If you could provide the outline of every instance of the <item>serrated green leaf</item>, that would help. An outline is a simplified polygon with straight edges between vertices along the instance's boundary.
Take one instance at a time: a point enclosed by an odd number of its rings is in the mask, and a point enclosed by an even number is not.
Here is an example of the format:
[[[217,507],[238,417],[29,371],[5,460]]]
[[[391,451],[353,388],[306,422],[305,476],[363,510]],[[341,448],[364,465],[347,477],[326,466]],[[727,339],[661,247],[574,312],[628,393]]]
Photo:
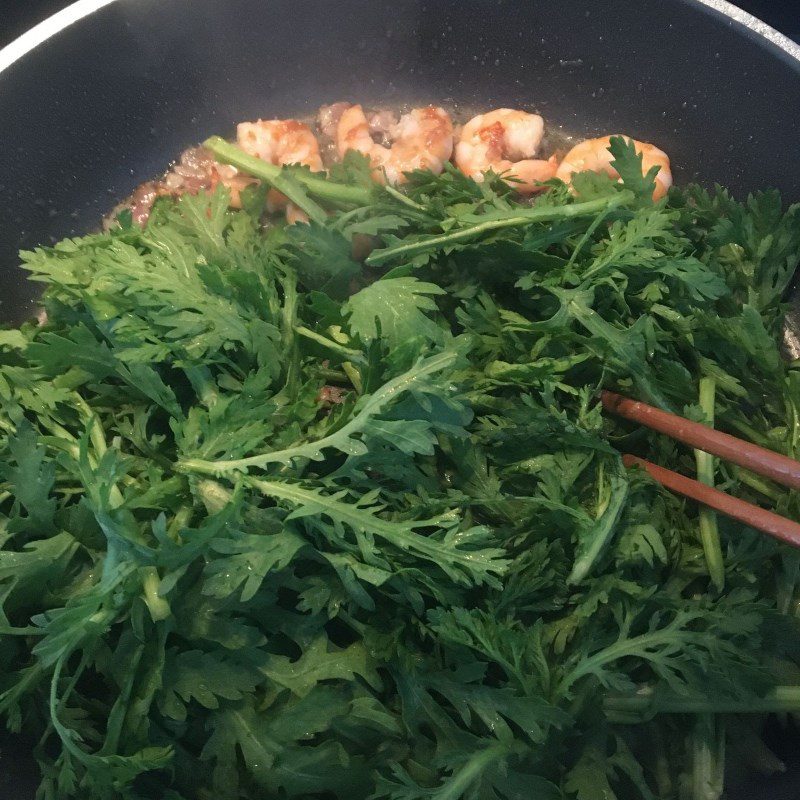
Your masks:
[[[375,688],[380,688],[381,681],[365,647],[359,643],[354,643],[343,649],[332,646],[327,637],[323,635],[316,638],[308,644],[301,658],[295,661],[283,656],[270,656],[261,669],[273,682],[288,689],[300,697],[304,697],[322,681],[336,680],[347,681],[358,675]]]
[[[193,701],[208,709],[218,709],[221,700],[239,700],[245,695],[251,693],[262,680],[257,670],[245,662],[230,657],[222,658],[216,654],[193,650],[179,652],[173,651],[167,653],[164,669],[167,678],[159,694],[158,702],[163,714],[180,722],[186,718],[186,705]]]
[[[424,312],[437,309],[432,296],[444,294],[442,289],[434,284],[422,282],[414,277],[390,278],[377,281],[362,289],[350,298],[344,308],[349,315],[350,330],[366,341],[374,339],[379,331],[390,347],[396,347],[417,337],[435,342],[442,342],[442,330]]]
[[[284,528],[281,532],[256,535],[239,533],[235,538],[214,540],[211,544],[213,551],[223,556],[210,561],[204,569],[203,594],[221,598],[229,596],[240,589],[239,598],[243,602],[250,600],[260,588],[262,582],[270,572],[285,569],[305,543],[302,538]]]

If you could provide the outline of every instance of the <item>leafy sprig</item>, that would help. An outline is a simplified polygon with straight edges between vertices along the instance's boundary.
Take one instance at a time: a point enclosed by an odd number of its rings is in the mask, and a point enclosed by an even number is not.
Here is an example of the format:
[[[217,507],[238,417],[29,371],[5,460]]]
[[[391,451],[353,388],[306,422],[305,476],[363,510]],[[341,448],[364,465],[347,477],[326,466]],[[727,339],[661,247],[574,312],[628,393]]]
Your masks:
[[[111,230],[22,254],[25,267],[45,288],[46,321],[0,334],[0,707],[10,729],[35,735],[44,798],[117,797],[127,800],[282,797],[505,799],[671,798],[669,786],[714,787],[721,768],[721,714],[799,711],[795,608],[800,559],[739,524],[720,518],[713,538],[698,511],[621,466],[617,451],[630,451],[692,475],[695,460],[671,442],[600,415],[596,390],[611,387],[794,455],[800,450],[800,379],[779,352],[781,300],[800,256],[798,213],[769,191],[739,203],[726,192],[674,187],[665,201],[652,202],[654,179],[629,141],[615,136],[610,149],[621,182],[587,173],[525,201],[497,174],[476,183],[449,165],[440,175],[415,170],[401,187],[376,187],[366,158],[351,155],[327,177],[299,167],[276,168],[215,137],[206,143],[216,157],[263,181],[232,212],[225,192],[159,199],[144,230],[123,215]],[[790,516],[800,513],[796,496],[720,464],[714,483]],[[266,184],[283,192],[310,217],[307,225],[262,224]]]

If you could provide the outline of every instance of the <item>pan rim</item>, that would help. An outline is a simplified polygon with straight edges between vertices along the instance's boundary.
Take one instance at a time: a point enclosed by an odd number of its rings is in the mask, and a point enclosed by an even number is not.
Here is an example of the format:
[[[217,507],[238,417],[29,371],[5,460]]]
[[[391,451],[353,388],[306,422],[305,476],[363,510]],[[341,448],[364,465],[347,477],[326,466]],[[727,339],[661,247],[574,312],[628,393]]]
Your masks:
[[[800,62],[800,44],[779,31],[759,18],[727,0],[691,0],[694,2],[712,9],[734,20],[773,44],[785,52],[795,60]]]
[[[65,8],[51,15],[35,25],[8,44],[0,50],[0,74],[33,50],[74,23],[75,23],[117,0],[77,0]]]
[[[73,24],[118,0],[77,0],[65,8],[48,17],[15,39],[0,50],[0,76],[6,70],[30,52],[43,44]],[[763,39],[782,50],[800,65],[800,45],[765,22],[727,0],[689,0],[695,3],[710,8],[742,25]]]

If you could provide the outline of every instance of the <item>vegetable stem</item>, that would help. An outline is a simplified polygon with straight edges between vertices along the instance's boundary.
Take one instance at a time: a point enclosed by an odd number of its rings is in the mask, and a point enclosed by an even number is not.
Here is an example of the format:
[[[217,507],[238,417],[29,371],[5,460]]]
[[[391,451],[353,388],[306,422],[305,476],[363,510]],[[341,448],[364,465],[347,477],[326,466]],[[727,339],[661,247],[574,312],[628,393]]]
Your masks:
[[[687,697],[668,690],[652,690],[644,689],[632,695],[607,695],[602,703],[607,716],[613,720],[625,720],[629,722],[638,722],[659,714],[732,714],[800,712],[800,686],[786,685],[776,687],[764,696],[741,699],[716,698],[705,696],[697,696]]]
[[[524,226],[536,222],[545,222],[595,214],[630,202],[632,198],[631,192],[623,191],[611,197],[607,197],[563,206],[525,209],[518,209],[498,215],[487,215],[482,221],[448,233],[424,237],[420,240],[375,251],[367,257],[366,264],[373,266],[380,266],[390,260],[400,257],[408,258],[431,248],[446,247],[499,229]]]
[[[263,180],[281,191],[285,192],[281,185],[281,175],[285,174],[283,168],[248,154],[238,146],[218,136],[211,136],[202,145],[214,154],[218,161],[231,165],[252,176]],[[291,177],[303,185],[310,194],[319,199],[338,206],[366,205],[370,202],[371,192],[366,188],[333,182],[320,175],[297,170]]]
[[[611,474],[607,484],[601,472],[598,482],[598,500],[596,517],[591,529],[581,534],[589,543],[585,551],[576,560],[567,581],[567,585],[574,585],[584,580],[591,570],[613,535],[617,522],[625,507],[627,501],[629,486],[620,462],[616,464],[617,471]]]
[[[363,383],[361,375],[353,364],[349,362],[345,362],[343,365],[343,370],[352,384],[357,394],[359,395],[363,394]]]
[[[302,336],[318,343],[324,347],[343,356],[349,360],[362,364],[367,363],[363,353],[340,344],[304,326],[295,326],[294,331]]]
[[[178,462],[178,470],[210,475],[219,475],[235,471],[245,471],[252,467],[262,468],[271,463],[286,463],[297,458],[319,458],[323,449],[340,444],[346,444],[351,435],[359,432],[367,421],[383,407],[405,392],[417,385],[423,378],[441,371],[453,365],[457,359],[457,353],[453,351],[445,351],[427,359],[404,373],[386,383],[378,390],[366,398],[357,413],[341,428],[317,441],[300,444],[285,449],[234,460],[220,461],[210,461],[198,459],[185,459]]]
[[[74,394],[76,407],[85,419],[90,439],[95,450],[98,461],[102,459],[107,450],[107,446],[101,421],[97,415],[79,394]],[[110,505],[115,508],[121,506],[124,501],[123,495],[115,483],[111,485],[109,495]],[[97,464],[92,462],[92,468],[97,469]]]
[[[159,594],[160,577],[155,567],[151,566],[146,566],[139,569],[142,582],[143,591],[142,596],[146,604],[154,622],[166,619],[170,616],[171,610],[168,602],[163,598]]]
[[[508,748],[501,744],[494,744],[472,755],[466,763],[452,775],[449,780],[435,791],[435,797],[439,800],[457,800],[462,797],[473,784],[491,764],[508,754]]]
[[[771,500],[778,501],[782,495],[781,491],[777,489],[762,477],[742,467],[734,467],[734,473],[740,482],[763,495]]]
[[[763,775],[772,775],[786,772],[786,766],[765,743],[755,729],[761,725],[758,719],[729,716],[725,721],[727,731],[729,735],[729,745],[734,752],[737,760]]]
[[[398,201],[406,205],[415,210],[423,212],[425,211],[425,207],[415,201],[392,186],[390,184],[383,187],[385,192]]]
[[[127,679],[123,684],[109,715],[107,724],[106,737],[98,755],[102,756],[116,753],[119,748],[119,744],[127,709],[130,702],[145,645],[141,642],[135,649],[127,665]]]
[[[589,226],[575,247],[565,268],[565,272],[570,270],[574,265],[577,259],[600,225],[604,222],[608,215],[608,209],[598,215]],[[587,276],[585,272],[582,276],[584,280]]]
[[[189,525],[193,512],[193,508],[189,505],[182,505],[176,512],[168,527],[167,532],[174,541],[178,541],[181,530]]]
[[[296,391],[300,367],[300,363],[295,326],[297,318],[297,278],[293,270],[287,270],[280,282],[283,289],[284,299],[283,309],[281,315],[282,345],[287,356],[285,370],[285,388],[289,395]]]
[[[207,479],[203,479],[198,481],[196,486],[197,492],[203,503],[206,509],[207,513],[212,515],[219,513],[230,503],[234,492],[215,481]]]
[[[725,569],[717,522],[716,511],[701,505],[699,512],[699,523],[700,535],[710,578],[717,591],[722,591],[725,583]],[[699,401],[707,424],[713,427],[715,415],[715,379],[710,377],[702,377],[699,383]],[[695,448],[695,455],[698,481],[713,488],[715,483],[714,478],[714,460],[713,455]]]
[[[692,763],[692,800],[718,800],[722,797],[724,778],[725,735],[725,728],[722,720],[710,714],[701,714],[691,735]]]
[[[401,550],[413,553],[437,565],[444,571],[449,567],[458,567],[469,575],[493,572],[502,574],[508,564],[500,557],[504,552],[498,549],[482,550],[462,550],[453,541],[440,541],[432,536],[420,534],[415,530],[442,524],[440,518],[399,522],[380,518],[368,508],[341,500],[338,495],[326,496],[308,489],[298,484],[249,478],[247,484],[268,497],[286,501],[300,509],[312,509],[313,513],[327,515],[357,531],[369,531],[371,536],[376,536],[388,541]],[[455,572],[450,575],[455,578]]]

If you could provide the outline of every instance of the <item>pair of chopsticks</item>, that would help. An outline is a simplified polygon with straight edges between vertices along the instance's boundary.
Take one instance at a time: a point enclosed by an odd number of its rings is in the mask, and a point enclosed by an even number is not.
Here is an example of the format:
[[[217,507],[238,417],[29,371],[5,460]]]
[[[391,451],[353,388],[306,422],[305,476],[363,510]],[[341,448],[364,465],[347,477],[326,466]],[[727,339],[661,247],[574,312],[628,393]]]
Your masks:
[[[607,411],[657,431],[686,444],[738,465],[793,489],[800,489],[800,462],[712,428],[608,391],[601,393],[601,403]],[[626,453],[622,462],[628,467],[635,465],[645,469],[653,479],[675,493],[691,498],[717,511],[792,545],[800,547],[800,524],[641,458]]]

